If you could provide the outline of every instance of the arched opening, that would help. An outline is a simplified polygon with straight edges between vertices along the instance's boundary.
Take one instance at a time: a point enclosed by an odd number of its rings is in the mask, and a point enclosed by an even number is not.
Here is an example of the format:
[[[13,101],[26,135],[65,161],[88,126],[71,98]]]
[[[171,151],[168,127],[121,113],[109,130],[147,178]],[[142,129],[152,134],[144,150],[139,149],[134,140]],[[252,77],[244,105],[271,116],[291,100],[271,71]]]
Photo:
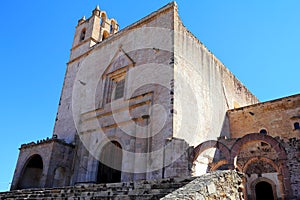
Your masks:
[[[225,145],[219,142],[213,140],[209,140],[200,144],[193,150],[193,154],[191,158],[192,164],[193,162],[192,172],[193,176],[199,176],[204,174],[208,172],[209,171],[213,171],[215,170],[222,165],[226,165],[224,169],[228,167],[228,163],[227,160],[229,160],[230,155],[229,150]]]
[[[274,200],[274,198],[272,186],[270,183],[263,181],[259,182],[255,185],[255,190],[256,200]]]
[[[109,34],[106,30],[103,32],[102,41],[109,37]]]
[[[35,155],[28,159],[27,164],[26,163],[24,170],[23,168],[23,173],[21,177],[18,185],[18,189],[37,188],[38,188],[42,187],[41,182],[42,175],[43,171],[43,163],[42,159],[40,155]]]
[[[195,161],[194,160],[193,166],[194,170],[193,175],[198,176],[200,176],[208,172],[209,170],[209,164],[210,166],[213,162],[215,153],[216,154],[220,154],[221,152],[216,148],[209,148],[200,153]]]
[[[210,171],[223,170],[227,170],[229,169],[228,162],[226,159],[222,159],[224,160],[220,160],[211,164],[210,167]]]
[[[101,27],[105,28],[107,22],[105,21],[107,21],[107,17],[105,13],[103,11],[101,14],[101,22],[100,20]]]
[[[113,32],[113,26],[114,25],[110,24],[110,31],[111,35]]]
[[[99,162],[98,166],[97,183],[109,183],[120,182],[121,180],[122,160],[122,149],[121,145],[117,142],[115,141],[111,141],[113,142],[108,142],[103,148],[101,153]]]
[[[58,167],[58,169],[57,167],[54,173],[53,183],[53,187],[59,187],[66,186],[67,184],[67,173],[66,168],[62,167]]]
[[[287,154],[284,147],[274,138],[268,135],[264,135],[259,133],[251,133],[253,134],[248,134],[236,141],[233,145],[231,149],[231,155],[230,162],[233,163],[234,162],[242,168],[244,173],[249,174],[251,180],[247,179],[247,185],[251,186],[251,190],[247,190],[247,195],[251,195],[255,200],[255,186],[257,182],[265,181],[271,184],[274,192],[272,196],[278,197],[275,195],[282,196],[287,196],[291,195],[289,191],[291,191],[291,186],[290,179],[286,179],[281,177],[289,177],[290,175],[289,171],[285,163],[277,162],[279,160],[287,160]],[[254,182],[256,183],[250,185],[250,181],[257,178],[259,180]],[[268,182],[266,177],[272,177]],[[257,168],[258,165],[261,168]]]
[[[111,20],[110,31],[111,35],[112,34],[117,32],[118,30],[117,26],[117,22],[113,19]]]
[[[85,27],[81,32],[80,38],[80,42],[84,40],[85,40],[86,31]]]

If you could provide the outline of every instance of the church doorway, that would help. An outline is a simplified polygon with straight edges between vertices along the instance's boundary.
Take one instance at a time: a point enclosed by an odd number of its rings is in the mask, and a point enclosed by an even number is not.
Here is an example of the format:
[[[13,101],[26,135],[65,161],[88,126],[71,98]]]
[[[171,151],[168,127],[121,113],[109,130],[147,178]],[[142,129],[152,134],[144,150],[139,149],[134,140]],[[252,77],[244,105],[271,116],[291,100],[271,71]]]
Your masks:
[[[270,183],[263,181],[259,182],[255,185],[255,188],[256,200],[274,200],[274,198],[272,186]]]
[[[26,163],[24,170],[23,168],[23,173],[21,177],[18,185],[18,189],[37,188],[43,187],[41,185],[41,181],[43,169],[43,163],[42,159],[40,155],[35,155],[28,159],[27,164]]]
[[[122,160],[122,149],[121,145],[117,142],[115,141],[111,141],[113,142],[108,142],[103,148],[101,153],[99,162],[98,166],[97,183],[110,183],[121,182],[121,178]]]

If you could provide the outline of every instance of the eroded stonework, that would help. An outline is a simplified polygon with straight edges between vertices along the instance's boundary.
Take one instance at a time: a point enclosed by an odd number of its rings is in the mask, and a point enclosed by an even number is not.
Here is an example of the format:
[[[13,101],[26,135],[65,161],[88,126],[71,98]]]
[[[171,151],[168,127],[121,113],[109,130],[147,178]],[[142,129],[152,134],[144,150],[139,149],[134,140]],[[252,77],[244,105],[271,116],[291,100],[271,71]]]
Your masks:
[[[115,200],[152,200],[163,199],[167,200],[182,199],[220,199],[224,198],[233,199],[243,199],[239,186],[242,181],[241,174],[233,171],[223,171],[221,172],[216,172],[197,177],[172,178],[168,179],[143,181],[116,183],[100,184],[83,184],[61,188],[57,188],[18,190],[10,192],[0,193],[0,198],[4,200],[8,200],[12,199],[17,200],[29,199],[46,200],[61,200],[65,199],[72,200],[108,200],[106,199]]]

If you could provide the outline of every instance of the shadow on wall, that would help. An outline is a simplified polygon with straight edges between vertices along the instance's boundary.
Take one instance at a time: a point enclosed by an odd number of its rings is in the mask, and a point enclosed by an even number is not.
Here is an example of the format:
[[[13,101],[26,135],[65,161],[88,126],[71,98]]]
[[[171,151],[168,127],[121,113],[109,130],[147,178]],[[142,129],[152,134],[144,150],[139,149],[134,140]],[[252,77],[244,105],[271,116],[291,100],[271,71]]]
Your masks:
[[[192,175],[197,176],[199,176],[211,171],[233,169],[231,168],[233,167],[229,166],[230,155],[230,151],[228,147],[219,141],[220,140],[225,140],[225,139],[230,137],[229,122],[228,117],[229,116],[225,115],[223,120],[222,127],[218,140],[210,140],[203,142],[196,147],[194,149],[191,158],[191,162],[193,163],[192,170]]]

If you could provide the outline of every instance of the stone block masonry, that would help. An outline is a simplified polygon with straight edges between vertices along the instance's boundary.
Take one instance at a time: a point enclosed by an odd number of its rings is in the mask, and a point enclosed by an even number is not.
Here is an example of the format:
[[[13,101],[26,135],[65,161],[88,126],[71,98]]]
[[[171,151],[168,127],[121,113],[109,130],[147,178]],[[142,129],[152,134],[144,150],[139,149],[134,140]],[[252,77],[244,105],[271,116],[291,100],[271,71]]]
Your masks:
[[[0,193],[0,200],[19,200],[23,199],[52,200],[122,200],[143,200],[162,199],[166,200],[183,199],[236,199],[234,200],[243,199],[239,189],[239,188],[242,181],[241,174],[234,171],[218,171],[198,177],[172,178],[159,180],[132,182],[101,184],[83,184],[70,187],[46,189],[36,189],[16,190],[16,191]]]
[[[242,174],[234,171],[215,171],[215,172],[201,176],[192,181],[184,186],[165,196],[162,200],[195,200],[193,199],[201,200],[224,199],[235,199],[233,200],[243,199],[242,189],[241,185],[242,181]]]

